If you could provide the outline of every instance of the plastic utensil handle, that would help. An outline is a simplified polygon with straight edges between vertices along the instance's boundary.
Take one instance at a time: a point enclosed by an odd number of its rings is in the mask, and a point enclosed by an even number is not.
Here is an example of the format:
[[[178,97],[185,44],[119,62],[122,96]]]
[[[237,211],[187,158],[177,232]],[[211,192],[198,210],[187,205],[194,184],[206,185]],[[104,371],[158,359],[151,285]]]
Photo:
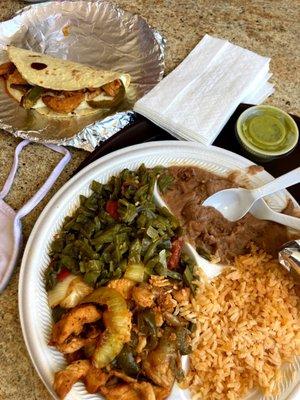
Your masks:
[[[281,176],[261,187],[254,189],[251,191],[254,198],[256,200],[278,191],[285,188],[289,187],[300,182],[300,167],[297,168]]]
[[[284,225],[297,230],[300,230],[300,218],[295,217],[287,215],[273,211],[269,216],[268,220],[269,219],[280,224]]]

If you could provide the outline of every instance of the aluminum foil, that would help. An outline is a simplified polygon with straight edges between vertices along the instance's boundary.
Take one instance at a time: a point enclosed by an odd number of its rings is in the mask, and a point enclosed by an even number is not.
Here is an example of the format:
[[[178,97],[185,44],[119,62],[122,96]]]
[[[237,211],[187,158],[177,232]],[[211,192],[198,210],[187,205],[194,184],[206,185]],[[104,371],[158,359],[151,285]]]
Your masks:
[[[282,246],[279,252],[279,260],[280,264],[284,266],[293,276],[295,278],[296,282],[300,284],[300,240],[294,240],[288,242]]]
[[[85,1],[56,1],[28,6],[17,13],[13,19],[0,23],[0,63],[7,62],[6,45],[10,44],[35,51],[109,70],[123,71],[131,74],[132,80],[126,99],[114,113],[100,111],[91,116],[56,119],[43,116],[36,111],[24,109],[6,93],[2,79],[0,83],[0,127],[16,136],[39,142],[73,146],[91,151],[101,142],[107,139],[132,121],[134,114],[131,110],[136,101],[155,86],[162,78],[164,70],[164,53],[165,41],[159,33],[150,27],[142,17],[121,10],[108,1],[95,0]]]

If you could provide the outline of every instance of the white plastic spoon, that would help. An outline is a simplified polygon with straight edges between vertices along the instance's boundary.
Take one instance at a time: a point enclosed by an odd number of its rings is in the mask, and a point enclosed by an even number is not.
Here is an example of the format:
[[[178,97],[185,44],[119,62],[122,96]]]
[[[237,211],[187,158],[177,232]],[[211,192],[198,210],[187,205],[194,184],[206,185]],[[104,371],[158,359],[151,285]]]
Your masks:
[[[198,266],[203,271],[206,276],[209,281],[223,272],[224,266],[219,264],[214,264],[210,262],[206,259],[201,256],[189,242],[185,242],[183,250],[194,262],[196,266]],[[159,207],[165,207],[171,212],[168,206],[160,194],[158,187],[157,182],[155,182],[153,194],[155,203]]]
[[[251,208],[256,201],[261,198],[270,194],[298,183],[300,182],[300,167],[299,167],[277,178],[261,187],[251,190],[240,188],[233,188],[220,191],[207,198],[203,203],[204,206],[211,206],[218,210],[224,217],[230,221],[236,221],[242,218]]]
[[[291,216],[278,212],[276,212],[270,208],[266,202],[262,199],[259,199],[254,203],[249,212],[254,216],[259,219],[261,219],[273,221],[291,228],[298,230],[300,230],[300,218],[295,217]]]

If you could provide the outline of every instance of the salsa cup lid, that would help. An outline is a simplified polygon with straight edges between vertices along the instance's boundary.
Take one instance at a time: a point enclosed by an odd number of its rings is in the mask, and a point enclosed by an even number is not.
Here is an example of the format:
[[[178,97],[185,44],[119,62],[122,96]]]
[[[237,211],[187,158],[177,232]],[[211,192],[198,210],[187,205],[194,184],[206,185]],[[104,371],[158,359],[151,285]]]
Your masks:
[[[236,131],[239,138],[242,144],[250,151],[259,155],[266,156],[278,156],[283,155],[291,151],[296,145],[298,141],[299,137],[299,131],[296,123],[292,117],[287,113],[280,109],[276,107],[267,105],[258,105],[250,107],[241,114],[238,119],[236,125]],[[263,149],[256,146],[247,139],[244,134],[242,129],[242,125],[248,118],[253,116],[257,111],[259,111],[268,115],[272,112],[276,112],[277,115],[284,117],[291,127],[292,133],[290,140],[284,148],[277,150],[273,150]]]

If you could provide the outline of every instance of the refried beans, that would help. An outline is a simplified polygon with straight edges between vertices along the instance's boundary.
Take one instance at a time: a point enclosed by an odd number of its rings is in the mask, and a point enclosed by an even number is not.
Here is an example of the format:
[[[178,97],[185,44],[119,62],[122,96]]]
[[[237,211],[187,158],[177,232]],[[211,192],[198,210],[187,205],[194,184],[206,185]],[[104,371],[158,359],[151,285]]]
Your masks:
[[[165,192],[164,196],[165,200],[174,214],[182,223],[187,240],[196,247],[197,251],[201,254],[219,258],[221,262],[228,263],[232,261],[235,256],[247,253],[252,242],[273,256],[277,256],[278,247],[289,240],[289,236],[286,228],[282,225],[272,222],[258,219],[248,213],[241,219],[235,222],[230,222],[225,218],[215,209],[211,207],[205,207],[201,205],[206,198],[218,191],[238,186],[233,177],[234,175],[226,177],[222,177],[199,168],[191,166],[177,166],[167,168],[174,178],[172,187]]]

